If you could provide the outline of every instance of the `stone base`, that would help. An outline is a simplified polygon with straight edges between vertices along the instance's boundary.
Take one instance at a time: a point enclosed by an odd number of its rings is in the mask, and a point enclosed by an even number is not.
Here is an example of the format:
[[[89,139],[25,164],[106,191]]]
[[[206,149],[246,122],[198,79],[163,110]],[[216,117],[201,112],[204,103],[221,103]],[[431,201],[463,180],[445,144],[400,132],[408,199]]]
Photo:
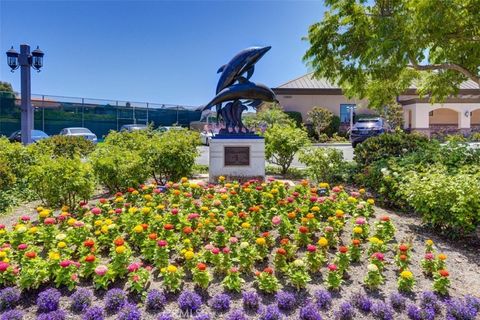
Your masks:
[[[243,182],[252,179],[256,179],[265,180],[265,140],[261,137],[254,135],[249,135],[244,137],[237,135],[229,137],[229,135],[224,135],[210,139],[209,156],[209,182],[217,182],[219,177],[223,176],[230,181],[238,181]]]

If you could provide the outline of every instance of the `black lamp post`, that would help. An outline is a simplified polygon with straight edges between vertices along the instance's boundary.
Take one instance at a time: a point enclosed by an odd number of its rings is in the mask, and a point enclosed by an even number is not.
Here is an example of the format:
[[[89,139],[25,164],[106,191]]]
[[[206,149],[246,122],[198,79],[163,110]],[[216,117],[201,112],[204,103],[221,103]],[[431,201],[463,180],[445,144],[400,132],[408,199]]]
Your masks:
[[[21,67],[21,138],[24,145],[30,144],[32,141],[31,134],[33,129],[34,117],[33,109],[31,103],[31,89],[30,66],[39,72],[43,65],[43,58],[44,54],[38,47],[30,53],[30,46],[26,44],[22,44],[20,47],[20,55],[13,47],[6,52],[7,58],[7,62],[11,69],[11,72]]]

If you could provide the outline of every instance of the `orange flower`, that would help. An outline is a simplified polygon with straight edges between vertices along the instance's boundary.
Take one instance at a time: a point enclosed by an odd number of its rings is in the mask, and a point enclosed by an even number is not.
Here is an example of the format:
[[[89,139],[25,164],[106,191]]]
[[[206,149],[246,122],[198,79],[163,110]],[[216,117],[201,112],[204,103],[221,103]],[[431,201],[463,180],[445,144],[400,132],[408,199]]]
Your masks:
[[[117,246],[122,246],[125,242],[123,238],[117,238],[114,240],[114,244]]]
[[[269,274],[273,274],[274,270],[270,267],[266,267],[263,272],[265,272]]]
[[[441,270],[439,270],[438,273],[443,277],[447,277],[449,276],[449,272],[447,270],[443,269]]]
[[[280,243],[283,245],[285,245],[289,243],[289,239],[288,238],[285,238],[281,239]]]
[[[152,240],[156,240],[157,238],[157,234],[156,233],[152,233],[148,235],[149,239]]]
[[[94,255],[89,255],[85,257],[85,261],[88,262],[94,262],[96,258],[95,257]]]
[[[171,224],[165,224],[164,227],[165,230],[171,230],[175,227]]]
[[[284,248],[278,248],[276,252],[278,253],[276,254],[285,255],[286,255],[287,252],[286,251]]]
[[[313,219],[314,218],[314,214],[312,213],[308,213],[306,216],[307,219]]]
[[[399,245],[399,250],[402,252],[404,252],[408,250],[408,246],[404,244],[400,244],[402,245]]]
[[[189,234],[193,232],[193,229],[191,227],[187,226],[183,228],[183,232],[186,234]]]
[[[32,251],[28,251],[30,252],[26,252],[25,255],[26,257],[32,259],[36,257],[37,256],[36,252]]]
[[[289,212],[288,214],[288,218],[293,219],[296,217],[296,213],[294,212]]]
[[[348,248],[344,246],[340,246],[339,248],[339,252],[342,253],[346,253],[348,252]]]
[[[304,234],[308,233],[309,229],[308,231],[308,227],[304,226],[300,226],[299,228],[299,232]]]
[[[352,242],[353,245],[356,246],[360,245],[360,240],[357,239],[353,239]]]
[[[232,211],[228,211],[226,214],[226,216],[230,218],[234,216],[234,213]]]
[[[94,241],[92,239],[88,239],[84,241],[84,246],[89,247],[93,247],[94,245]]]
[[[207,268],[206,264],[202,263],[198,263],[197,266],[197,268],[201,271],[207,270],[205,269]]]
[[[447,259],[447,256],[444,254],[442,253],[438,255],[438,259],[443,261]]]

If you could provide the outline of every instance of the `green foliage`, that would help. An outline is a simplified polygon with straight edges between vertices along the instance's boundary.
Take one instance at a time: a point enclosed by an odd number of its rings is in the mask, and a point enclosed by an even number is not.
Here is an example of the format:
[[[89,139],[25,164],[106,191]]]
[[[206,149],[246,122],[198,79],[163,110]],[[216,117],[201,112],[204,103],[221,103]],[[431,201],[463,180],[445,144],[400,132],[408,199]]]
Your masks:
[[[468,78],[480,84],[480,52],[478,44],[478,31],[480,27],[480,12],[477,1],[454,0],[448,1],[411,1],[407,0],[389,1],[357,1],[327,0],[328,8],[321,21],[310,26],[306,40],[311,44],[304,57],[314,70],[314,77],[325,78],[340,85],[348,97],[367,98],[370,106],[381,110],[384,106],[395,102],[395,98],[404,92],[415,81],[421,94],[428,95],[431,101],[441,101],[450,95],[458,93],[460,84]]]
[[[51,207],[60,207],[64,205],[74,208],[78,205],[79,200],[88,200],[94,192],[94,183],[93,172],[89,164],[83,162],[78,158],[71,159],[62,157],[54,159],[47,157],[42,157],[37,164],[32,166],[28,178],[30,187],[44,203]]]
[[[135,187],[145,182],[150,172],[146,163],[146,159],[142,158],[140,154],[126,148],[122,145],[115,145],[108,143],[104,143],[101,145],[97,146],[96,150],[90,155],[90,162],[94,170],[96,176],[101,184],[108,188],[110,192],[123,191],[130,187]]]
[[[319,138],[323,133],[327,134],[327,130],[330,126],[332,122],[333,116],[334,116],[332,112],[326,108],[322,107],[314,106],[308,113],[308,120],[312,125],[314,130]],[[338,132],[338,127],[337,130]]]
[[[298,128],[288,125],[284,125],[274,124],[273,126],[268,128],[265,133],[265,153],[268,160],[272,163],[281,166],[281,174],[286,174],[293,160],[296,153],[304,147],[309,145],[309,141],[307,133],[304,129]]]
[[[4,82],[0,81],[0,92],[13,93],[14,93],[13,88],[11,84],[7,82]]]
[[[410,152],[417,150],[429,142],[428,138],[419,134],[407,134],[401,131],[398,131],[394,133],[387,133],[372,137],[366,140],[355,148],[354,159],[359,166],[363,167],[375,161],[389,157],[405,155]]]
[[[288,115],[294,122],[296,125],[296,127],[301,127],[303,123],[302,114],[301,112],[295,111],[285,111],[284,113]]]
[[[284,112],[280,106],[276,104],[272,104],[267,107],[259,110],[255,116],[249,116],[244,118],[245,125],[249,128],[257,128],[262,124],[266,124],[268,128],[275,124],[284,125],[294,125],[292,118]]]
[[[309,178],[314,181],[319,183],[322,182],[334,183],[347,181],[348,175],[347,164],[343,158],[343,152],[334,148],[314,147],[302,150],[299,157],[299,161],[305,164],[307,168],[306,172]]]
[[[197,146],[199,139],[198,133],[193,131],[185,130],[171,130],[161,134],[153,135],[149,140],[148,144],[142,153],[147,162],[147,166],[149,167],[156,182],[164,184],[168,181],[176,181],[183,177],[189,177],[193,172],[193,167],[195,163],[196,156],[198,155]]]
[[[95,149],[95,145],[92,141],[88,140],[83,137],[79,136],[71,136],[55,135],[45,139],[43,139],[32,146],[37,148],[45,153],[50,153],[54,157],[62,157],[73,158],[77,156],[81,157],[85,157],[89,155]]]
[[[470,140],[473,142],[480,142],[480,132],[476,132],[474,133],[470,136]]]

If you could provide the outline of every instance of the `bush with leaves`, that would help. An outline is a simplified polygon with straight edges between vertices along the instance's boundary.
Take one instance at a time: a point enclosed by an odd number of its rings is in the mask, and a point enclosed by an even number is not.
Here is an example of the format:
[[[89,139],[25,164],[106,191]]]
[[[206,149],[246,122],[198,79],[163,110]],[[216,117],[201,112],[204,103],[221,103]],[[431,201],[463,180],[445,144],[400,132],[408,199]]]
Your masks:
[[[272,163],[281,167],[281,174],[286,174],[294,158],[295,154],[305,147],[309,145],[308,133],[303,129],[288,125],[280,125],[276,124],[267,129],[264,135],[265,139],[265,150],[266,158]]]
[[[60,207],[65,204],[71,208],[75,208],[78,204],[80,200],[88,200],[92,195],[95,187],[93,171],[88,163],[84,163],[78,158],[71,159],[62,157],[54,159],[48,157],[44,157],[39,159],[38,163],[32,167],[28,178],[30,187],[35,194],[46,204],[51,207]]]
[[[284,111],[284,113],[288,115],[293,121],[295,123],[296,127],[302,127],[303,124],[302,113],[297,111]]]
[[[323,133],[327,134],[326,130],[328,129],[332,122],[334,115],[330,110],[324,107],[314,106],[308,113],[308,122],[311,123],[316,134],[319,136]]]
[[[46,139],[42,139],[32,146],[32,148],[36,148],[40,150],[44,153],[50,154],[54,157],[63,157],[72,158],[76,156],[85,157],[89,155],[95,149],[95,145],[92,141],[88,140],[83,137],[79,136],[73,136],[55,135]]]
[[[426,136],[419,134],[408,134],[401,131],[395,131],[397,132],[383,134],[369,138],[355,148],[354,159],[361,168],[375,161],[391,157],[403,156],[407,154],[420,149],[430,143],[428,138]]]
[[[282,125],[289,125],[294,126],[295,124],[293,119],[286,113],[283,110],[279,105],[275,104],[270,104],[260,110],[253,116],[246,116],[244,119],[244,124],[249,128],[258,128],[263,124],[268,127],[266,128],[271,127],[275,124]]]
[[[170,130],[160,134],[156,134],[151,137],[142,153],[143,157],[147,160],[147,164],[153,177],[157,183],[165,184],[168,181],[175,181],[191,175],[193,171],[196,158],[198,154],[197,147],[199,139],[198,133],[190,130]]]
[[[348,168],[348,164],[343,158],[343,152],[334,148],[328,148],[317,147],[305,149],[300,152],[299,161],[305,164],[308,177],[314,181],[319,182],[324,182],[333,183],[346,181],[349,175],[347,168]]]

